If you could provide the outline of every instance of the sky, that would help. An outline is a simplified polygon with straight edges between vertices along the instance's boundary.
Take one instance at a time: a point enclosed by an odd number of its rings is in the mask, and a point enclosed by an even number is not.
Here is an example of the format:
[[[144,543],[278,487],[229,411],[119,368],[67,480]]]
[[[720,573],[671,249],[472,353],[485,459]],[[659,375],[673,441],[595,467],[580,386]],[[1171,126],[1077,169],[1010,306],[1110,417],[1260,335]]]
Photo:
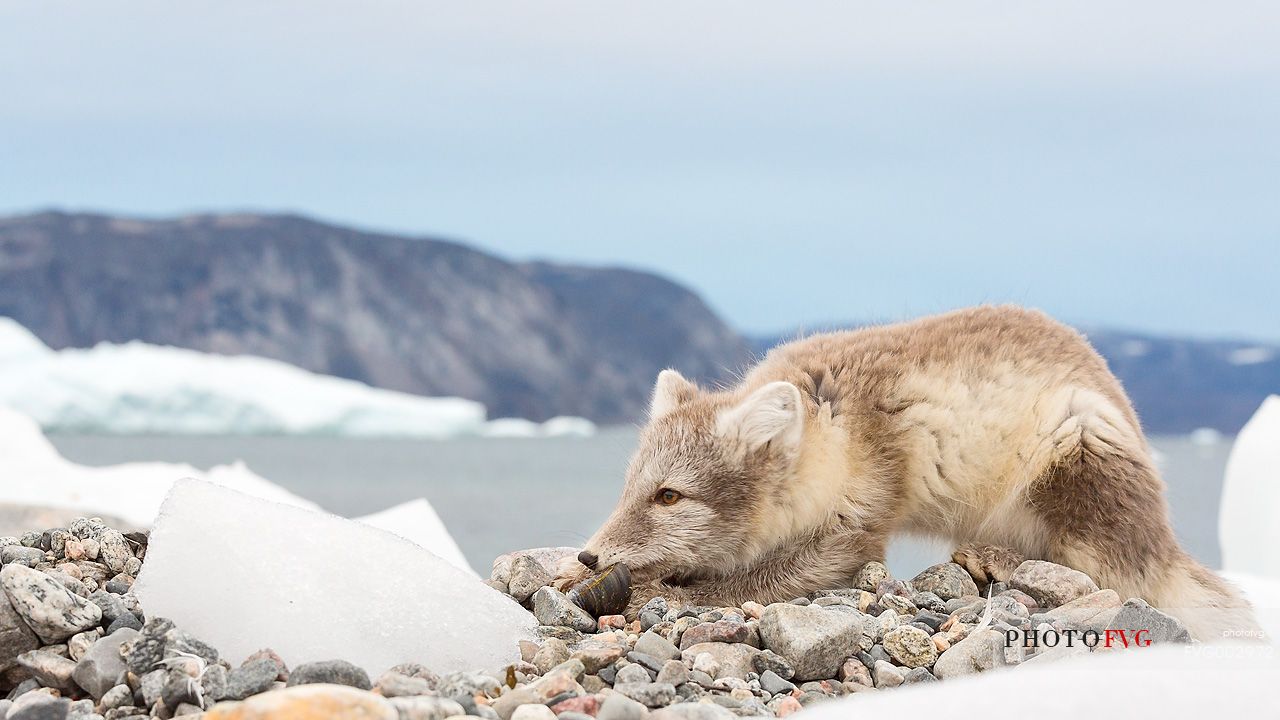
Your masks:
[[[289,211],[365,228],[458,239],[504,256],[650,268],[690,285],[735,327],[757,334],[855,320],[893,320],[986,301],[1038,306],[1071,322],[1204,337],[1280,339],[1280,9],[1274,2],[805,2],[411,2],[251,1],[0,2],[0,214],[55,207],[156,217],[206,211]]]

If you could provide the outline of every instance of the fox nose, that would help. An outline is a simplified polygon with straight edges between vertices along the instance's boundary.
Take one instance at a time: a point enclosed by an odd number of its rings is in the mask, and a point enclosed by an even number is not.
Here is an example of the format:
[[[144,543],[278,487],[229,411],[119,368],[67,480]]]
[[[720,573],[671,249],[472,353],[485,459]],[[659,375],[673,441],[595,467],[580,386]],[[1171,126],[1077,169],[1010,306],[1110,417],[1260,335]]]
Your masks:
[[[598,557],[594,554],[586,550],[582,550],[578,555],[579,562],[589,568],[594,569],[596,564],[598,561]]]

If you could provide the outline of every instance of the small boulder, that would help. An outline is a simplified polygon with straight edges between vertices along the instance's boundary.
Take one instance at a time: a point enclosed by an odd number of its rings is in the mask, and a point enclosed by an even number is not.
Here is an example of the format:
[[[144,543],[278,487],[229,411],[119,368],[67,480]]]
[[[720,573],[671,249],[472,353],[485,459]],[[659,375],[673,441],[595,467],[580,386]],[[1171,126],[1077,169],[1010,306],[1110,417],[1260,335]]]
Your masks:
[[[1083,572],[1050,562],[1037,560],[1026,560],[1015,571],[1009,582],[1010,587],[1023,592],[1031,597],[1043,608],[1056,608],[1079,598],[1098,591],[1096,583]]]
[[[911,583],[917,592],[928,592],[934,594],[943,601],[977,594],[977,586],[970,574],[961,566],[955,563],[948,562],[936,564],[925,569],[914,578]]]

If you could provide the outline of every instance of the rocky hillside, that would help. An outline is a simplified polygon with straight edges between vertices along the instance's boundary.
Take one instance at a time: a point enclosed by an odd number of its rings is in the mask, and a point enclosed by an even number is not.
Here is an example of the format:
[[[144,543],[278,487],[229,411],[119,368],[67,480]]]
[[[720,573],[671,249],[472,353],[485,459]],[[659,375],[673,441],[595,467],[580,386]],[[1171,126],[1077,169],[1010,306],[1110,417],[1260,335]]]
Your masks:
[[[14,317],[54,348],[136,340],[226,354],[249,354],[278,359],[312,370],[421,394],[459,396],[484,402],[492,415],[541,419],[560,414],[582,415],[603,422],[629,421],[641,416],[655,374],[668,365],[710,381],[740,368],[749,356],[745,342],[689,290],[657,276],[636,271],[515,263],[452,242],[367,233],[292,216],[219,215],[152,221],[54,212],[0,219],[0,316]]]

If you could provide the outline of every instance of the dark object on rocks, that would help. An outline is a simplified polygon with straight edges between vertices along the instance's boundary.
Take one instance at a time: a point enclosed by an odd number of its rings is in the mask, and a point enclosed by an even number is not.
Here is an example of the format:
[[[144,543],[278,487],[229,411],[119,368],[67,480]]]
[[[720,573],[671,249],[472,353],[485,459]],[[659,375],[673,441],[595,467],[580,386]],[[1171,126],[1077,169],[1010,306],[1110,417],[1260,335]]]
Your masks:
[[[307,684],[325,683],[345,685],[365,690],[369,690],[373,687],[369,677],[365,671],[349,662],[341,660],[330,660],[300,665],[291,672],[287,685],[290,687]]]
[[[625,610],[632,594],[632,587],[630,571],[624,563],[618,563],[607,568],[594,578],[584,582],[571,589],[568,594],[569,599],[595,617],[620,614]]]

